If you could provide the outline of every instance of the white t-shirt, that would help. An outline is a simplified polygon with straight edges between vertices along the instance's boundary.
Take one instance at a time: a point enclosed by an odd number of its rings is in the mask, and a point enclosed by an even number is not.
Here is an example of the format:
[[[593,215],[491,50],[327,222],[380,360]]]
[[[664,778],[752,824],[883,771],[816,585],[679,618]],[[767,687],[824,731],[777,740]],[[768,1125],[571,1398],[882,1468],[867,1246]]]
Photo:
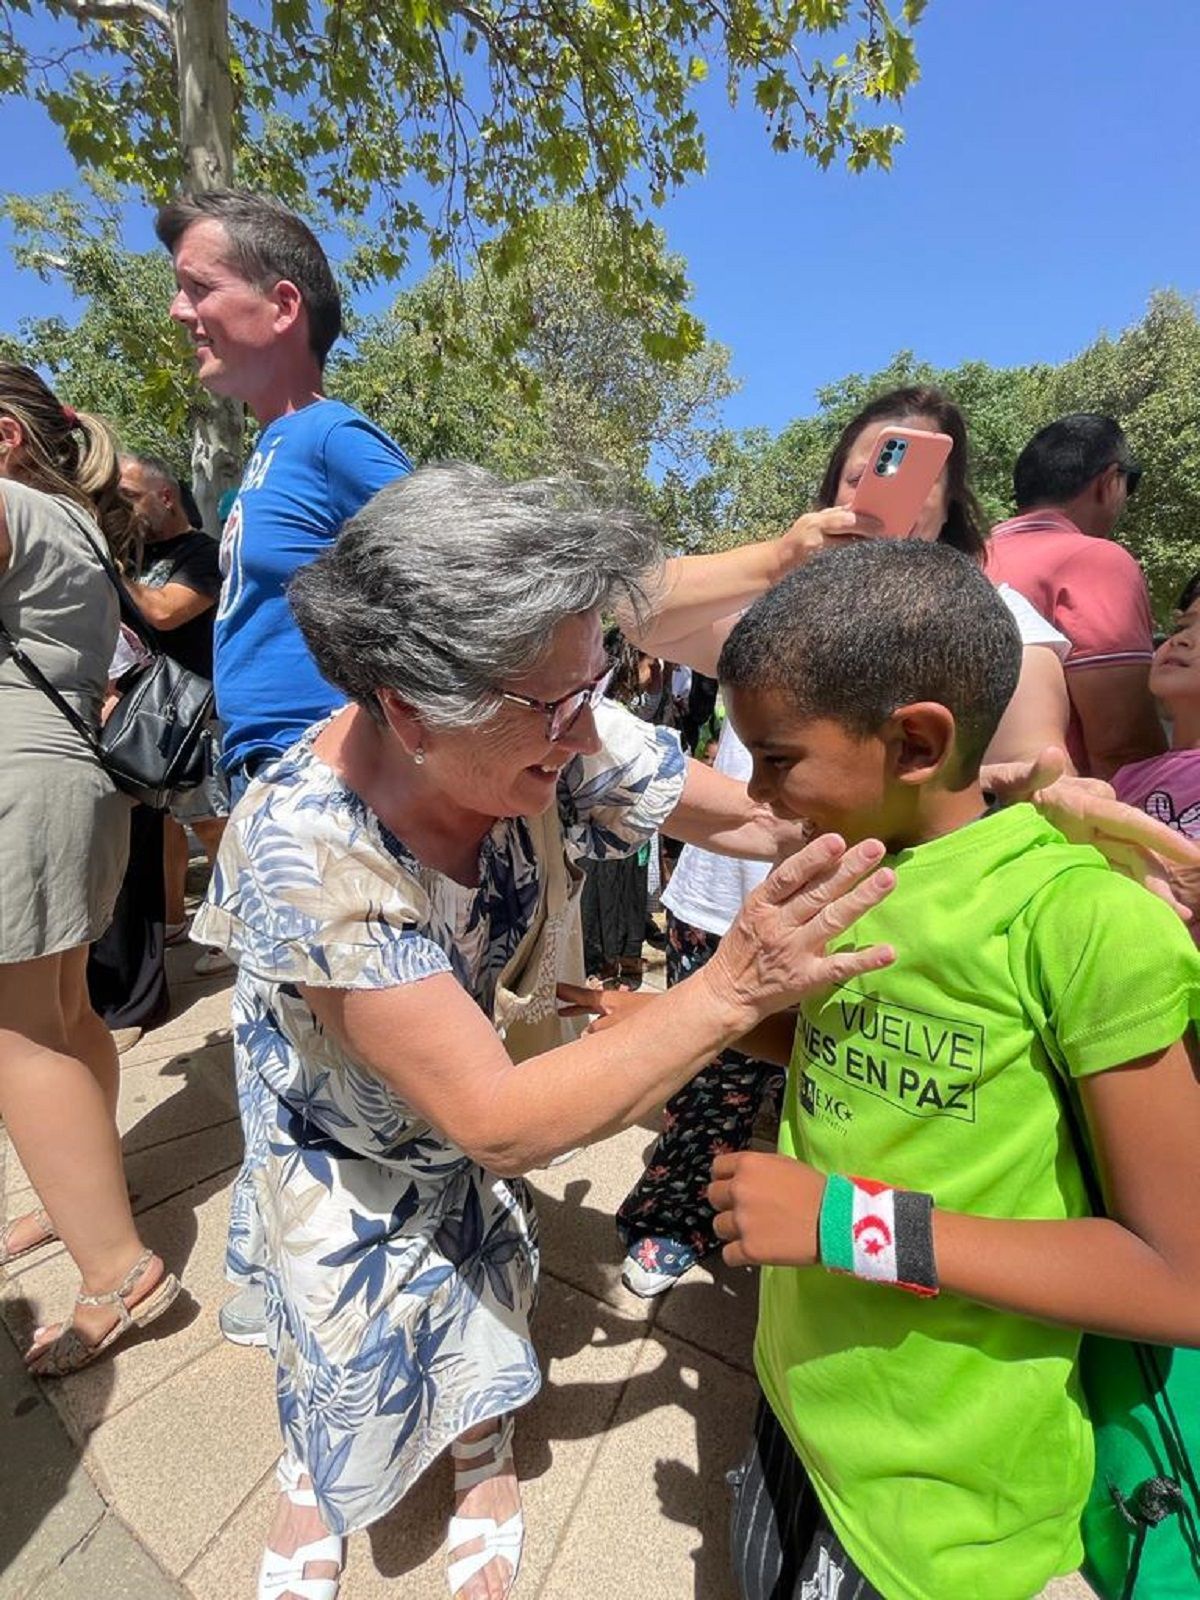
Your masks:
[[[693,845],[685,845],[661,901],[679,920],[712,934],[723,937],[746,896],[764,880],[770,864],[718,855]],[[1024,596],[1004,583],[996,588],[1018,625],[1024,646],[1046,646],[1065,660],[1071,642],[1047,621]],[[722,733],[713,768],[744,783],[750,778],[753,759],[727,720]]]
[[[1007,605],[1019,628],[1023,646],[1046,646],[1054,650],[1061,660],[1065,660],[1071,649],[1071,641],[1040,613],[1024,595],[1006,583],[996,585],[997,592]]]

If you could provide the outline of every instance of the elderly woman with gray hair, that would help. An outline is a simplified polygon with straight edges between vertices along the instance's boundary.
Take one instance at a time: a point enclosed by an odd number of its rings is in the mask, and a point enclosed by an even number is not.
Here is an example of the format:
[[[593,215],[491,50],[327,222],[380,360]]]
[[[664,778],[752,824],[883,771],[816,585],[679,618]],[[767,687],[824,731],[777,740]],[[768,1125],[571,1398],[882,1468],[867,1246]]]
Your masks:
[[[347,525],[334,549],[294,579],[291,602],[320,669],[351,701],[260,774],[232,816],[196,936],[236,955],[235,1044],[248,1142],[260,1155],[254,1179],[269,1250],[267,1297],[284,1440],[280,1499],[260,1577],[260,1597],[333,1600],[345,1534],[382,1517],[445,1448],[455,1459],[456,1514],[449,1528],[449,1589],[471,1600],[503,1600],[515,1577],[524,1533],[511,1445],[513,1412],[535,1396],[541,1380],[528,1326],[538,1271],[536,1222],[522,1173],[643,1119],[727,1043],[810,988],[883,965],[884,950],[825,957],[824,942],[889,890],[880,847],[823,840],[788,860],[749,902],[711,963],[633,1018],[577,1040],[558,1007],[585,999],[560,980],[582,978],[575,906],[586,860],[630,853],[659,828],[740,854],[774,855],[778,826],[751,806],[743,788],[682,757],[677,738],[606,701],[601,611],[615,603],[640,607],[662,561],[655,537],[629,513],[593,509],[553,484],[506,485],[480,469],[436,466],[386,488]]]

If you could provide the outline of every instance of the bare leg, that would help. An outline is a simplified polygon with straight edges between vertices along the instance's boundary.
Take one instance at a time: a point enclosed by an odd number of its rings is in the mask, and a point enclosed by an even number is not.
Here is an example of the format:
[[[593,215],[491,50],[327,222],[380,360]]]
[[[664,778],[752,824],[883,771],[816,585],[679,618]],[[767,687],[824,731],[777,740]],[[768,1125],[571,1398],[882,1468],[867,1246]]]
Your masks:
[[[120,1285],[144,1249],[131,1215],[114,1115],[115,1092],[107,1056],[86,1016],[85,947],[67,953],[0,967],[0,1110],[25,1171],[81,1274],[83,1293],[102,1294]],[[117,1320],[107,1307],[80,1307],[75,1318],[80,1334],[91,1343],[100,1338]],[[155,1256],[130,1297],[133,1302],[150,1292],[162,1276],[162,1263]],[[81,1030],[95,1068],[78,1056]]]
[[[186,833],[181,824],[169,815],[164,818],[164,834],[165,923],[169,926],[183,922],[186,916],[185,899],[186,876],[188,865],[188,849]]]
[[[219,817],[212,817],[194,821],[190,824],[205,851],[210,868],[214,865],[225,828],[227,819]]]
[[[303,1546],[315,1543],[329,1533],[317,1508],[294,1504],[285,1491],[278,1495],[267,1543],[270,1550],[284,1557],[291,1557]],[[313,1561],[305,1564],[303,1576],[307,1579],[338,1578],[341,1568],[336,1562]],[[311,1489],[311,1478],[306,1474],[300,1478],[297,1488]],[[289,1589],[281,1596],[281,1600],[299,1600]]]
[[[120,1082],[119,1058],[112,1033],[92,1007],[86,981],[87,952],[85,947],[63,955],[60,971],[60,1001],[67,1043],[67,1052],[83,1061],[99,1085],[111,1118],[115,1126]]]
[[[498,1467],[496,1473],[483,1481],[455,1494],[455,1515],[470,1518],[492,1518],[500,1526],[521,1511],[520,1487],[513,1459],[510,1454]],[[497,1556],[457,1591],[456,1600],[505,1600],[512,1585],[514,1575],[507,1559]],[[473,1443],[494,1434],[499,1441],[502,1423],[492,1420],[461,1434],[462,1442]],[[483,1548],[483,1542],[477,1538],[455,1548],[452,1554],[456,1559],[467,1556]],[[488,1459],[486,1454],[470,1462],[472,1466],[484,1466]]]

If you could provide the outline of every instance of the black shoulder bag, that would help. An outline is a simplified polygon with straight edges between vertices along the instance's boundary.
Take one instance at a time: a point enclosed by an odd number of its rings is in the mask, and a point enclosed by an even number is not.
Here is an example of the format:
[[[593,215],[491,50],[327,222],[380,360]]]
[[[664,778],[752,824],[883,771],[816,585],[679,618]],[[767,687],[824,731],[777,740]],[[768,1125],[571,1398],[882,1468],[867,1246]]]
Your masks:
[[[91,729],[16,642],[0,620],[0,632],[15,663],[29,681],[54,703],[92,750],[117,787],[142,804],[165,811],[173,796],[197,787],[211,770],[211,745],[207,732],[214,705],[212,682],[177,663],[162,651],[155,635],[124,588],[112,564],[79,516],[72,518],[81,529],[118,594],[122,617],[150,653],[150,660],[123,676],[121,696],[98,732]]]

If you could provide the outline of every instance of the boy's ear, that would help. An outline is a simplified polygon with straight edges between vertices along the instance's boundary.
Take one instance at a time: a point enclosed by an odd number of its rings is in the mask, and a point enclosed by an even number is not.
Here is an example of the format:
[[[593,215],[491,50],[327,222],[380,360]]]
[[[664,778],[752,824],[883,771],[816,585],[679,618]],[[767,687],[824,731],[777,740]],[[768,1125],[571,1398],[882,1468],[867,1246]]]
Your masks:
[[[897,781],[917,785],[928,783],[940,774],[953,756],[956,738],[956,727],[953,712],[938,702],[917,702],[899,708],[893,713],[886,726],[885,735],[890,773]]]

